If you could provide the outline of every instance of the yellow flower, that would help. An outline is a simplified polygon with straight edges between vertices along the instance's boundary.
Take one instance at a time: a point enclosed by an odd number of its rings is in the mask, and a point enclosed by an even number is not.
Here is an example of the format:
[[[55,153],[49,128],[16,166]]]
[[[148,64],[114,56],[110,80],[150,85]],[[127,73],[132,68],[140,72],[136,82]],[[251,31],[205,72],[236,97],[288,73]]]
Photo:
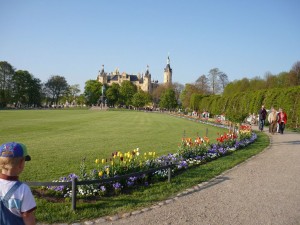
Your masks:
[[[101,177],[103,176],[103,171],[101,171],[97,174]]]
[[[114,165],[114,161],[111,161],[111,165],[113,166]]]
[[[147,156],[147,153],[144,153],[144,156]]]
[[[113,158],[115,159],[117,156],[118,155],[114,155]]]
[[[152,152],[147,153],[150,155],[148,156],[152,156]]]
[[[95,162],[97,165],[99,163],[99,159],[96,159]]]
[[[105,163],[105,159],[102,159],[101,163],[102,162],[103,165]]]
[[[153,157],[154,157],[156,153],[154,151],[153,153]]]
[[[138,157],[140,153],[138,152],[136,152],[136,154]]]

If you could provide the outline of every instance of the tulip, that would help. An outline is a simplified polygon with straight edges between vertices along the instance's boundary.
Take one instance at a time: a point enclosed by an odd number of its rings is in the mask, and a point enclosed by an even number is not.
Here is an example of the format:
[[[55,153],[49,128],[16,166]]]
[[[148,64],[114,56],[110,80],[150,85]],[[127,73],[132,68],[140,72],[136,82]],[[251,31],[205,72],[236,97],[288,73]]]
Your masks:
[[[101,171],[97,174],[101,177],[103,176],[103,171]]]
[[[96,159],[95,162],[97,165],[99,163],[99,159]]]

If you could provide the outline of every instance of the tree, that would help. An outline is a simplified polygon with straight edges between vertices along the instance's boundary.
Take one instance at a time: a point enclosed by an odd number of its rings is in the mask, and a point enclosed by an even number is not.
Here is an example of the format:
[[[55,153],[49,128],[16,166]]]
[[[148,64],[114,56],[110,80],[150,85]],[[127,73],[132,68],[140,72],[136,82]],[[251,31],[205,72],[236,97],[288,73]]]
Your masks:
[[[184,108],[188,108],[190,105],[190,101],[192,94],[203,94],[203,92],[197,88],[197,86],[193,84],[186,84],[184,89],[181,94],[180,97],[181,102]]]
[[[86,103],[89,105],[94,104],[98,104],[101,96],[102,94],[102,84],[96,80],[89,80],[85,82],[84,95],[86,99]]]
[[[45,89],[46,95],[50,98],[52,105],[54,102],[57,106],[58,105],[60,97],[64,95],[67,90],[69,86],[65,78],[65,77],[57,75],[53,75],[55,76],[51,76],[45,84]]]
[[[212,94],[216,94],[222,92],[227,84],[228,84],[228,78],[226,74],[218,69],[219,68],[214,68],[210,70],[208,75],[210,82],[212,93]]]
[[[67,90],[66,93],[66,100],[71,104],[75,104],[78,97],[78,95],[80,92],[80,88],[79,84],[73,84],[75,85],[70,85]]]
[[[17,71],[16,71],[12,78],[12,84],[13,88],[12,95],[13,100],[18,106],[23,105],[31,106],[34,105],[34,106],[41,105],[41,96],[42,88],[41,81],[38,79],[33,77],[28,71],[19,70]]]
[[[209,79],[205,76],[207,75],[202,75],[196,80],[195,85],[195,87],[201,92],[204,94],[206,94],[210,93],[209,88]]]
[[[225,72],[220,72],[219,74],[219,78],[222,90],[223,92],[226,86],[229,82],[229,80],[227,74],[223,73]]]
[[[106,95],[108,102],[111,106],[115,106],[115,104],[119,104],[120,100],[120,85],[118,83],[114,83],[109,87],[108,88],[106,92]]]
[[[132,105],[138,108],[143,107],[148,103],[151,101],[151,97],[149,93],[142,91],[144,90],[139,90],[138,92],[133,95],[132,101]]]
[[[180,96],[182,92],[184,89],[184,85],[176,82],[172,84],[172,88],[175,92],[175,94],[177,102],[179,102],[180,98]]]
[[[15,72],[14,68],[8,62],[4,61],[0,61],[0,107],[5,107],[8,103],[12,103],[11,95],[12,89],[12,78]]]
[[[120,92],[123,105],[124,103],[127,107],[130,106],[132,103],[132,99],[133,95],[137,92],[137,86],[133,84],[129,81],[126,80],[121,83]]]
[[[300,61],[297,61],[292,67],[291,71],[290,72],[291,76],[293,76],[297,79],[295,79],[296,81],[295,86],[298,85],[300,85]]]
[[[176,96],[175,92],[172,88],[168,88],[162,95],[160,100],[159,105],[162,109],[163,108],[170,110],[175,109],[177,105]]]
[[[167,87],[167,85],[161,84],[156,88],[155,88],[152,94],[152,98],[154,105],[154,107],[157,107],[158,104],[162,94],[163,93],[166,91]]]

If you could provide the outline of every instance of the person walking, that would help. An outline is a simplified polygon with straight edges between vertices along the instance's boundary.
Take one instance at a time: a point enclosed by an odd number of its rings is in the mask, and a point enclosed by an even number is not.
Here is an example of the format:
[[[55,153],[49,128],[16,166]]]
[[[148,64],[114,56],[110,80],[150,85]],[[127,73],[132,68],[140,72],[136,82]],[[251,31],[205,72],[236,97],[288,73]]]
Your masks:
[[[267,113],[267,112],[264,105],[262,105],[262,106],[258,113],[259,117],[259,130],[262,131],[263,131],[264,126]]]
[[[282,108],[279,108],[278,119],[277,121],[279,125],[279,133],[283,134],[285,127],[285,126],[287,122],[287,115],[283,110]]]
[[[273,134],[276,132],[277,124],[277,113],[276,111],[272,106],[270,114],[268,116],[269,127],[269,131],[272,135]]]

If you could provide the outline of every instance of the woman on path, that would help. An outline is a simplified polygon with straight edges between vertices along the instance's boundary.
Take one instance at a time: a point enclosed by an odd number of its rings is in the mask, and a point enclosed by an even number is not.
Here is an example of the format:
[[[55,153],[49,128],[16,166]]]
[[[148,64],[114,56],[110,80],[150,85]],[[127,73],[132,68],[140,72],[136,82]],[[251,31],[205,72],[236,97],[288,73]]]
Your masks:
[[[283,108],[279,108],[278,119],[277,121],[279,125],[279,133],[283,134],[285,127],[286,122],[287,124],[287,114],[281,109]]]

